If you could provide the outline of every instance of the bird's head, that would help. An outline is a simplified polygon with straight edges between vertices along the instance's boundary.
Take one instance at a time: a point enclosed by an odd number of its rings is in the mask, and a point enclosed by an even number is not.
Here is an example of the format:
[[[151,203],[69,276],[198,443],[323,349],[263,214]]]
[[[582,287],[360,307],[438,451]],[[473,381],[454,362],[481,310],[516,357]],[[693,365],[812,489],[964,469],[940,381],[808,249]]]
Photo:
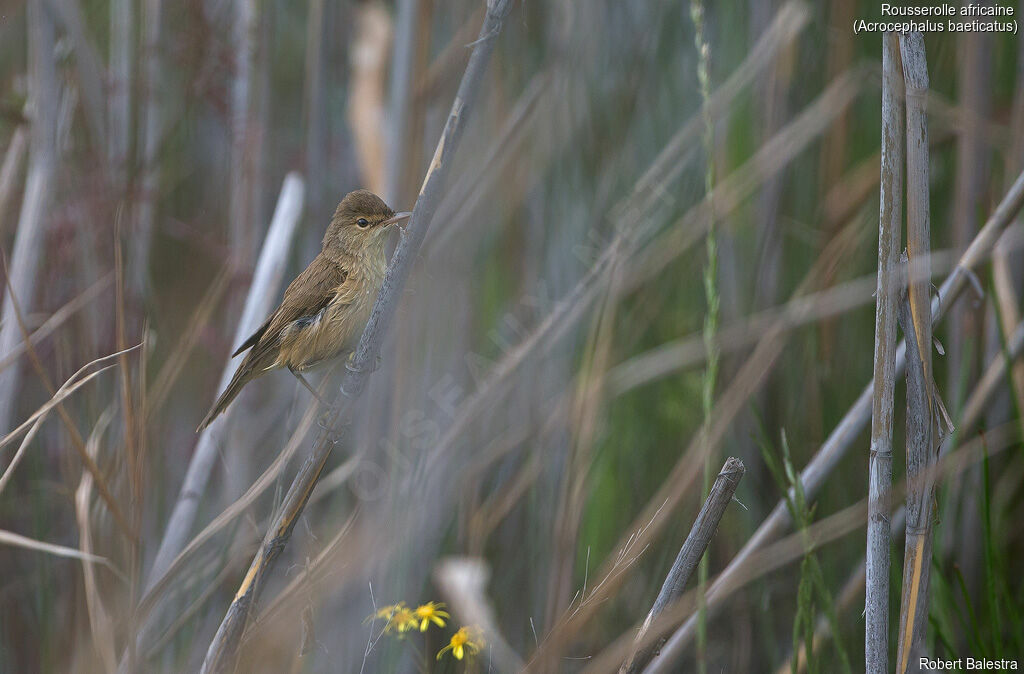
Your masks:
[[[383,234],[393,225],[404,222],[411,214],[406,212],[396,213],[378,196],[367,190],[357,190],[347,194],[336,209],[323,240],[324,251],[339,250],[351,253],[357,253],[376,243],[383,246],[384,239]]]

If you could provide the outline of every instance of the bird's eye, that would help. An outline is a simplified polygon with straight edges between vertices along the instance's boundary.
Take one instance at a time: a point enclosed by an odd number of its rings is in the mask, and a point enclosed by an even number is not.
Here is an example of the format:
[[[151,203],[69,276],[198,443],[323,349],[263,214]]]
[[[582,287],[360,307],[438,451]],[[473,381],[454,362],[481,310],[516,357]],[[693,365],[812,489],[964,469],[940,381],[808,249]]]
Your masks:
[[[359,218],[357,221],[357,225],[361,228],[366,228],[369,224],[368,220],[365,218]]]

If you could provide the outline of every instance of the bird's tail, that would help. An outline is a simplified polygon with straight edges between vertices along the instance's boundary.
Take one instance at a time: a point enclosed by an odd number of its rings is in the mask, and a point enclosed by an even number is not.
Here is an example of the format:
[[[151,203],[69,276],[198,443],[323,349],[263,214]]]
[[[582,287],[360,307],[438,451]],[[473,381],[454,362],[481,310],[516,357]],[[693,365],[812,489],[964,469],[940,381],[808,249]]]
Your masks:
[[[247,367],[247,363],[243,362],[236,371],[227,387],[224,391],[218,398],[206,416],[196,430],[197,434],[205,428],[229,406],[231,402],[235,399],[242,389],[253,377],[251,367]]]

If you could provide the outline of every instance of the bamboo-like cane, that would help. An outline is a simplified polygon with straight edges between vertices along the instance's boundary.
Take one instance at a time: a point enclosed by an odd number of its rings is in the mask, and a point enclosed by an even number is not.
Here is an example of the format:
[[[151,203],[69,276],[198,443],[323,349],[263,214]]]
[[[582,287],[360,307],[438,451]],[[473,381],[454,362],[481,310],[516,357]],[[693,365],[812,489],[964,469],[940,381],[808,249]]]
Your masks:
[[[327,202],[328,154],[329,141],[326,100],[327,62],[324,43],[330,29],[326,21],[326,0],[313,0],[309,5],[307,20],[305,64],[304,104],[305,110],[305,164],[308,183],[307,210],[313,222],[328,221],[331,214],[326,211]],[[311,239],[317,232],[310,232]]]
[[[869,505],[866,552],[865,637],[865,671],[869,674],[885,674],[888,670],[890,495],[892,480],[892,452],[897,320],[899,247],[901,242],[903,175],[903,105],[898,60],[899,54],[897,36],[887,32],[883,37],[882,135],[881,160],[880,207],[876,301],[872,420],[869,467]]]
[[[54,56],[55,33],[50,16],[41,0],[32,0],[28,5],[29,91],[31,124],[29,145],[30,154],[21,209],[10,262],[9,288],[23,314],[31,313],[36,289],[39,263],[42,256],[47,218],[53,196],[58,152],[56,137],[58,98],[58,85]],[[19,368],[15,365],[0,373],[0,434],[6,434],[12,427],[12,418],[19,391]],[[17,320],[15,302],[8,296],[3,304],[0,326],[0,359],[12,352],[22,342],[22,334]]]
[[[149,251],[154,234],[157,193],[159,185],[158,152],[162,139],[163,113],[161,96],[163,69],[160,42],[163,0],[145,0],[143,7],[144,39],[143,51],[144,91],[144,104],[142,112],[141,165],[142,176],[136,224],[131,243],[132,256],[129,262],[129,285],[131,293],[137,298],[144,296],[149,282]]]
[[[405,235],[397,247],[381,290],[352,362],[347,368],[338,397],[326,415],[324,428],[284,497],[282,505],[210,645],[202,667],[203,674],[232,671],[236,664],[239,646],[253,607],[274,564],[283,549],[317,482],[333,447],[342,441],[345,431],[350,424],[353,403],[360,395],[379,352],[381,342],[397,308],[398,302],[431,220],[438,206],[451,164],[482,81],[482,77],[505,19],[511,8],[512,0],[487,0],[487,13],[417,200]]]
[[[256,144],[262,142],[255,132],[253,82],[256,74],[259,45],[260,4],[253,0],[233,0],[232,30],[232,40],[235,51],[235,70],[231,85],[230,109],[231,149],[228,215],[231,249],[239,264],[246,269],[251,262],[255,249],[252,225],[254,198]]]
[[[13,133],[5,153],[3,162],[0,166],[0,235],[6,235],[6,229],[2,223],[6,222],[7,208],[19,177],[23,161],[28,149],[28,131],[24,125],[19,125]]]
[[[132,91],[134,56],[135,3],[130,0],[113,0],[109,6],[110,15],[109,66],[110,78],[108,100],[108,110],[107,156],[116,194],[126,195],[128,175],[128,154],[131,143],[130,135],[132,126]]]
[[[990,254],[996,241],[1024,204],[1024,172],[1016,180],[942,285],[931,306],[932,324],[937,322],[944,316],[946,305],[962,291],[974,269]],[[813,499],[827,478],[845,455],[870,419],[873,387],[869,384],[860,395],[801,473],[800,477],[807,500]],[[780,501],[712,585],[708,593],[708,612],[721,607],[722,599],[729,594],[731,585],[746,574],[745,566],[758,550],[780,535],[792,522],[784,500]],[[657,667],[648,667],[649,672],[670,671],[669,667],[680,657],[694,635],[697,620],[690,618],[678,629],[665,645]],[[903,372],[906,362],[905,344],[897,346],[896,377]]]
[[[410,154],[408,138],[410,125],[414,64],[417,53],[416,31],[420,9],[420,0],[399,0],[396,4],[396,16],[391,61],[388,135],[384,198],[387,203],[399,203],[402,196],[402,179],[406,172],[406,161]]]
[[[909,267],[909,317],[904,311],[903,324],[907,345],[906,370],[907,392],[906,446],[908,487],[906,501],[907,515],[900,631],[897,672],[908,672],[913,653],[919,652],[927,625],[928,586],[931,551],[931,481],[924,478],[935,458],[933,439],[936,402],[933,398],[932,347],[932,327],[930,307],[931,286],[928,142],[925,97],[929,86],[923,35],[919,32],[899,35],[906,94],[907,236]]]
[[[106,113],[104,95],[108,88],[103,81],[104,71],[101,57],[87,35],[87,30],[80,3],[76,0],[47,0],[47,8],[61,27],[69,41],[74,56],[75,68],[79,85],[77,89],[82,97],[86,121],[93,144],[100,158],[106,158]]]
[[[726,460],[712,487],[702,507],[664,582],[662,587],[636,638],[636,642],[641,642],[654,622],[664,610],[680,598],[688,581],[707,548],[714,533],[745,472],[744,464],[734,456]],[[662,639],[637,650],[621,665],[620,674],[637,674],[654,657],[664,640]]]

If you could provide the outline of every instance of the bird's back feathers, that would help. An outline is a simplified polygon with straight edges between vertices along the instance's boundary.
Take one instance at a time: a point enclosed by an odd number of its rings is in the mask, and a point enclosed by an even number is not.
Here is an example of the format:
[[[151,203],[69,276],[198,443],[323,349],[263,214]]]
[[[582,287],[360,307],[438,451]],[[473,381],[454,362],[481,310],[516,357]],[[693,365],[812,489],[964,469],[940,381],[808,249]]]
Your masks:
[[[223,412],[249,381],[270,370],[282,367],[290,367],[300,370],[327,357],[333,345],[327,343],[316,353],[290,347],[303,331],[312,329],[324,311],[333,304],[337,304],[341,293],[349,294],[346,281],[350,278],[349,271],[340,260],[318,255],[310,264],[287,288],[282,302],[260,328],[256,331],[233,353],[233,357],[249,349],[227,386],[197,429],[201,431]]]

